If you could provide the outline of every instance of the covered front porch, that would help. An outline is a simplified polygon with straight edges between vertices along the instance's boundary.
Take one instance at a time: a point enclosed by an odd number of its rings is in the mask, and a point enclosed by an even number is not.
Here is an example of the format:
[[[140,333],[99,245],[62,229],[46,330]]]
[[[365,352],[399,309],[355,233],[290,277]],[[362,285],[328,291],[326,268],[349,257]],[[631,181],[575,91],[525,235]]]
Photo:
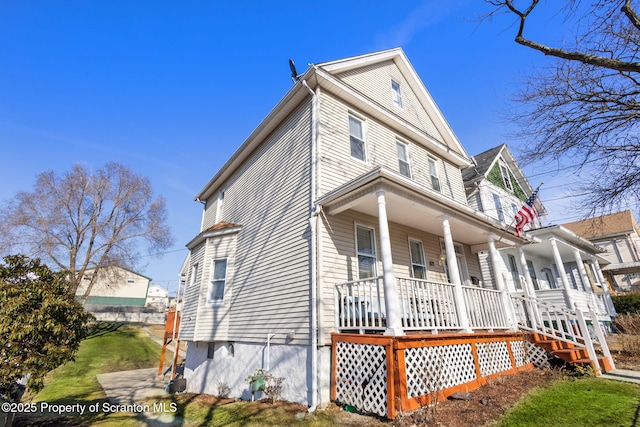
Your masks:
[[[501,224],[483,214],[472,210],[461,200],[452,199],[383,168],[377,168],[320,199],[329,232],[338,233],[337,223],[346,224],[356,222],[352,245],[356,245],[356,256],[352,262],[347,258],[344,271],[334,264],[329,269],[337,278],[345,274],[356,279],[342,282],[336,286],[334,306],[335,329],[365,332],[375,331],[402,337],[407,331],[459,331],[470,333],[474,328],[486,331],[516,329],[513,315],[508,308],[508,293],[501,275],[496,275],[494,289],[482,288],[480,267],[475,252],[479,248],[489,248],[491,260],[496,263],[491,270],[500,272],[498,246],[512,246],[527,242],[503,229]],[[370,218],[376,221],[376,229],[358,225],[358,218]],[[431,248],[431,253],[423,252],[423,246]],[[343,242],[332,235],[331,242]],[[473,264],[473,273],[469,272],[468,263]],[[334,257],[341,262],[344,258]]]

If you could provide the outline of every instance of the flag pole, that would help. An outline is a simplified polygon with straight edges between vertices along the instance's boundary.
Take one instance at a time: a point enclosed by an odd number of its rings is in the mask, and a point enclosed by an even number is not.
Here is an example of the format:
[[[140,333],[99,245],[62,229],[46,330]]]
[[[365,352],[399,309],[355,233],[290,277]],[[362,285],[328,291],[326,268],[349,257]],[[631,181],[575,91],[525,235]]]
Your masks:
[[[515,216],[514,218],[508,227],[505,229],[496,242],[496,245],[498,245],[509,229],[513,226],[516,221]],[[545,182],[541,182],[537,187],[531,194],[533,195],[535,194],[537,199],[537,195],[539,191],[539,190],[544,183]],[[535,200],[536,199],[532,200],[535,201]]]

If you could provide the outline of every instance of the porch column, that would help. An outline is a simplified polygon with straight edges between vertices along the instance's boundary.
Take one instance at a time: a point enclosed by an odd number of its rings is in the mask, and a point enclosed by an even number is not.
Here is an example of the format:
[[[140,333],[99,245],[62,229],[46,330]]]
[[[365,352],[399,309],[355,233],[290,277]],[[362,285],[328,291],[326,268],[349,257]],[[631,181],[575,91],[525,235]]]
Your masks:
[[[377,197],[380,239],[383,274],[383,285],[385,301],[387,326],[385,333],[387,335],[404,335],[401,319],[400,308],[400,303],[397,291],[395,277],[393,271],[393,267],[390,237],[386,208],[385,192],[381,190],[376,193]]]
[[[571,290],[564,267],[562,259],[558,248],[557,243],[555,238],[551,238],[550,241],[552,248],[553,255],[563,287],[565,299],[566,304],[568,309],[573,310],[574,308],[574,304],[571,295]]]
[[[523,290],[526,296],[535,298],[536,295],[531,276],[526,260],[526,257],[522,245],[517,246],[520,263],[525,278],[525,282],[523,285]]]
[[[460,270],[458,267],[458,259],[456,256],[456,251],[451,234],[451,225],[449,225],[449,215],[444,215],[439,218],[442,220],[442,233],[444,237],[444,247],[447,258],[447,265],[449,268],[449,277],[454,286],[453,297],[455,298],[458,315],[458,320],[463,331],[463,332],[472,333],[471,328],[469,325],[469,317],[467,313],[467,305],[464,301],[464,293],[462,289],[462,280],[460,277]]]
[[[617,315],[616,311],[611,298],[609,286],[604,276],[596,256],[592,256],[592,260],[596,271],[598,280],[602,288],[605,298],[605,302],[607,309],[607,313],[611,316]]]
[[[578,249],[574,249],[574,256],[578,269],[584,291],[592,294],[593,290],[590,284],[588,277],[581,255],[580,251]]]
[[[488,241],[491,261],[494,273],[494,277],[496,284],[496,289],[501,292],[501,297],[504,311],[508,324],[512,330],[517,330],[517,325],[516,318],[504,280],[503,274],[503,270],[499,261],[500,259],[500,255],[495,245],[495,237],[494,233],[489,233],[489,237]]]

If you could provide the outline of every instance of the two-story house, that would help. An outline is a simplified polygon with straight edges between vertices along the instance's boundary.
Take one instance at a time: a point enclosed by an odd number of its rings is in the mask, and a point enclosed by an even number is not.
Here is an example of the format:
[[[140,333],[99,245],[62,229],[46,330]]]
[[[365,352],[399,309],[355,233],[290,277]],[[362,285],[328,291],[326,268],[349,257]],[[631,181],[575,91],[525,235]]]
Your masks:
[[[486,377],[527,367],[527,353],[502,279],[495,280],[495,290],[480,287],[485,273],[476,253],[486,250],[493,262],[500,262],[497,245],[519,247],[530,241],[529,237],[518,238],[510,226],[468,205],[462,171],[474,163],[455,135],[401,49],[394,49],[310,66],[195,198],[204,206],[200,231],[187,245],[190,252],[182,271],[186,281],[179,339],[188,342],[185,370],[188,391],[215,394],[224,386],[235,397],[251,398],[251,389],[245,381],[258,367],[283,379],[282,398],[316,407],[334,399],[392,418],[396,412],[424,404],[433,391],[425,373],[425,366],[441,379],[438,386],[448,390],[480,384]]]
[[[634,215],[630,210],[611,214],[565,224],[563,225],[596,245],[606,250],[605,258],[611,263],[603,268],[615,290],[626,291],[640,289],[640,228]]]
[[[597,247],[565,226],[542,226],[539,217],[547,214],[541,200],[537,197],[534,203],[538,216],[525,228],[534,241],[522,246],[501,248],[498,266],[500,272],[510,293],[525,293],[548,303],[572,308],[577,304],[581,310],[595,309],[600,320],[609,324],[615,312],[603,274],[609,263],[604,249]],[[534,190],[505,143],[474,156],[474,165],[464,170],[463,174],[469,205],[501,222],[506,226],[515,222],[515,217],[520,208]],[[482,271],[483,285],[494,288],[492,266],[487,251],[479,251],[478,256]]]

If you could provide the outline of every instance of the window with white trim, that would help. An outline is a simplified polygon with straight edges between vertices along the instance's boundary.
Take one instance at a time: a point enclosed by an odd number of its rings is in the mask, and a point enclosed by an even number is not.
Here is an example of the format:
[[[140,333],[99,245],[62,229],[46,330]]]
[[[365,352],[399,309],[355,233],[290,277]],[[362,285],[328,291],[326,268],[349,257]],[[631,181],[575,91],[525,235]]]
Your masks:
[[[422,241],[414,239],[410,239],[409,241],[411,261],[411,274],[413,278],[427,280],[427,266],[425,261],[424,250]]]
[[[499,165],[503,181],[505,188],[509,190],[509,191],[513,191],[513,187],[511,181],[509,172],[508,168],[505,165],[501,164]]]
[[[411,178],[411,171],[409,157],[409,149],[408,144],[398,141],[396,141],[399,166],[399,172],[406,177]]]
[[[520,279],[519,269],[514,255],[508,254],[509,268],[509,269],[511,273],[513,282],[515,289],[521,291],[522,289],[522,285]]]
[[[194,264],[193,264],[191,268],[191,274],[190,278],[189,285],[193,286],[195,285],[197,281],[198,269],[198,263]]]
[[[400,83],[396,82],[395,80],[391,80],[392,95],[394,104],[398,107],[401,108],[403,107],[402,95]]]
[[[226,279],[227,259],[224,258],[212,260],[210,279],[207,294],[207,304],[218,305],[223,304],[225,291]]]
[[[364,137],[364,125],[363,121],[353,116],[349,116],[349,124],[350,144],[351,156],[357,159],[362,161],[366,161],[366,149]]]
[[[377,277],[377,269],[376,267],[377,261],[375,239],[374,230],[368,227],[356,225],[356,245],[358,264],[358,278],[361,279],[373,277]]]
[[[441,190],[438,167],[438,162],[435,158],[428,157],[429,171],[431,178],[432,189],[436,191],[440,192]]]
[[[502,222],[504,221],[504,214],[503,212],[501,200],[498,194],[494,193],[493,192],[493,196],[494,204],[496,209],[497,215],[498,220]]]

